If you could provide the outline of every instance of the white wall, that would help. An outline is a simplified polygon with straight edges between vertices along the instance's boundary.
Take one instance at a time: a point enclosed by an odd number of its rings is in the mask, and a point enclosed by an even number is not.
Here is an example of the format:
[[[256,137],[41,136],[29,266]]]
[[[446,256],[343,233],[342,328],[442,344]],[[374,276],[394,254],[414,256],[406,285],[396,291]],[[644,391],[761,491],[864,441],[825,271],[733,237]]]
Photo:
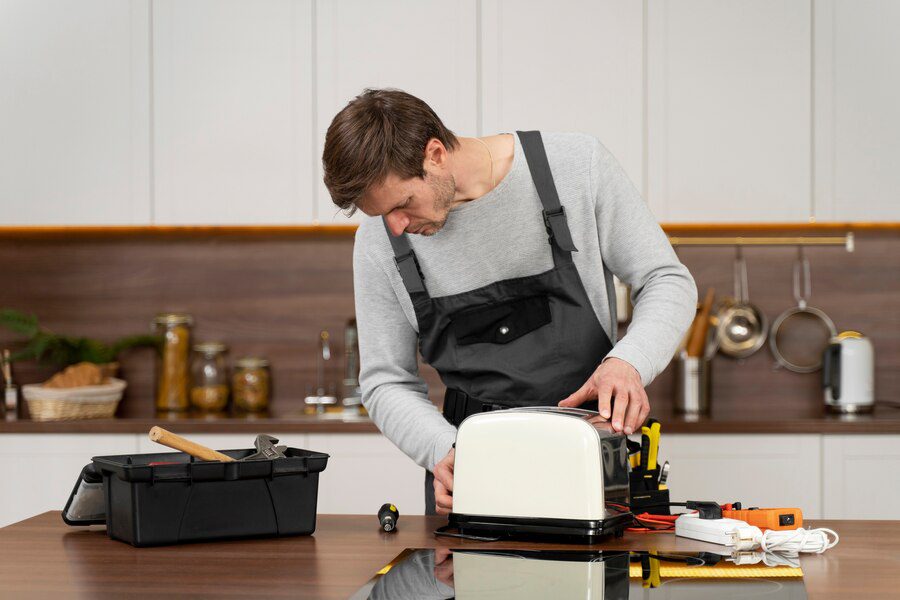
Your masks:
[[[259,224],[342,223],[321,182],[320,158],[324,133],[333,115],[365,86],[396,86],[421,96],[462,136],[532,128],[584,131],[600,137],[623,165],[661,222],[866,221],[898,221],[900,129],[900,4],[891,0],[756,0],[561,0],[551,5],[533,0],[135,0],[3,0],[0,11],[0,224]]]

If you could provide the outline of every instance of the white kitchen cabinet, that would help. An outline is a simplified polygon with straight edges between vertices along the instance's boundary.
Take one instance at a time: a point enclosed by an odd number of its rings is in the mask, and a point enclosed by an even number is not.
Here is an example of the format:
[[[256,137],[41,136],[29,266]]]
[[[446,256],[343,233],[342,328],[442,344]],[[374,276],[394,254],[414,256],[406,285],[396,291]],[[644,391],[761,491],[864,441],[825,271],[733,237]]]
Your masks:
[[[722,503],[740,501],[745,507],[800,507],[807,518],[822,518],[820,435],[769,435],[663,434],[661,439],[659,452],[660,462],[670,461],[670,471],[668,482],[672,501],[708,500]]]
[[[660,446],[660,462],[670,461],[669,485],[672,500],[742,501],[746,506],[797,506],[807,518],[892,518],[892,502],[877,499],[900,496],[900,435],[663,434]],[[379,433],[330,434],[279,434],[281,444],[330,454],[328,465],[319,478],[318,514],[373,514],[384,502],[393,502],[403,514],[424,514],[424,471]],[[0,481],[16,483],[4,486],[0,501],[0,527],[45,511],[62,509],[81,468],[97,455],[167,452],[171,450],[149,441],[145,433],[135,434],[0,434]],[[246,433],[213,434],[186,433],[182,435],[214,449],[250,448],[254,435]],[[872,485],[878,485],[878,493],[873,496]]]
[[[312,39],[312,0],[269,0],[253,2],[238,0],[156,0],[153,5],[154,224],[260,224],[308,222],[312,220],[313,168]]]
[[[375,516],[382,503],[391,502],[397,506],[402,514],[424,514],[424,483],[425,471],[404,454],[382,435],[374,434],[310,434],[308,440],[310,450],[328,453],[330,457],[326,470],[320,475],[318,503],[318,513],[323,514],[371,514],[375,525]]]
[[[0,498],[0,528],[40,513],[52,510],[62,510],[82,469],[94,456],[132,454],[139,450],[135,434],[2,434],[0,438],[0,479],[3,483]]]
[[[811,215],[811,3],[806,0],[683,0],[676,2],[649,0],[646,18],[647,69],[646,74],[647,121],[648,201],[659,219],[668,222],[805,222]]]
[[[872,0],[865,2],[846,0],[818,0],[813,4],[815,31],[815,144],[814,159],[816,218],[827,221],[900,221],[900,171],[896,167],[900,158],[900,40],[896,28],[900,20],[900,4],[894,0]]]
[[[823,518],[884,519],[895,519],[897,515],[897,498],[900,493],[900,435],[825,435],[823,439]]]
[[[148,224],[150,219],[149,142],[149,36],[150,12],[149,0],[83,0],[75,3],[49,0],[5,0],[0,8],[0,203],[0,225]]]
[[[483,0],[482,5],[481,43],[482,133],[487,134],[533,129],[582,132],[597,136],[618,160],[640,191],[643,187],[642,3],[616,0],[593,1],[567,0],[553,3],[551,10],[545,2],[512,0]]]
[[[317,185],[314,219],[323,224],[342,224],[348,222],[333,203],[322,181],[321,158],[326,131],[334,116],[352,99],[368,87],[387,87],[403,89],[427,102],[449,128],[462,137],[477,134],[476,0],[449,2],[438,0],[394,0],[390,2],[374,2],[363,0],[331,0],[316,3],[316,62],[317,116],[315,181]]]

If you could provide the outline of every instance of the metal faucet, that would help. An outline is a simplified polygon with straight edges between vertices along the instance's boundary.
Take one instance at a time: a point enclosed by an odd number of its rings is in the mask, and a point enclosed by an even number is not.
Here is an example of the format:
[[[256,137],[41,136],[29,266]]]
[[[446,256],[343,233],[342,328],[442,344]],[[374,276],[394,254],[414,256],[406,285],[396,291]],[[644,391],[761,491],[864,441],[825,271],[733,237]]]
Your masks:
[[[328,330],[322,330],[319,335],[317,358],[317,385],[315,395],[305,397],[305,404],[309,406],[315,406],[315,412],[318,414],[325,413],[325,405],[332,405],[337,403],[337,398],[333,395],[329,395],[326,391],[325,375],[327,363],[331,360],[332,356],[329,338],[330,336]]]

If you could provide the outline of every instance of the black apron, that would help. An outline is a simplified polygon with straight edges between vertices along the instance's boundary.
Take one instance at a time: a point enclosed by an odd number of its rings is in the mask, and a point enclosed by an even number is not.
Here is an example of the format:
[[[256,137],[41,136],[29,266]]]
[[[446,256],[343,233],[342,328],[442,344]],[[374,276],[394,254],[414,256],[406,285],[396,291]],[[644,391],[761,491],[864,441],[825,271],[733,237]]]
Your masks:
[[[517,132],[543,209],[542,213],[555,267],[540,274],[499,281],[471,291],[435,298],[429,297],[416,256],[405,234],[395,237],[388,231],[398,269],[412,301],[419,327],[419,349],[425,361],[437,370],[447,388],[443,414],[457,428],[465,417],[479,412],[521,406],[554,406],[582,386],[612,348],[612,343],[597,319],[571,255],[575,248],[551,173],[540,132]],[[433,474],[425,472],[426,514],[435,514]]]

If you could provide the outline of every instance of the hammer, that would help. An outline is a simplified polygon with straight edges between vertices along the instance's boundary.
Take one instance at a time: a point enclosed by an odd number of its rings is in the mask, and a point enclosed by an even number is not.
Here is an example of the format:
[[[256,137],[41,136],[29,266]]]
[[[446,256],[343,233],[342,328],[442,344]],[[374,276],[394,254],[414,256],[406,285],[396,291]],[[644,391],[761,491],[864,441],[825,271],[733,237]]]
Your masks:
[[[234,458],[191,441],[155,425],[149,432],[150,440],[174,449],[179,450],[202,460],[210,461],[235,462]],[[265,434],[261,434],[257,436],[254,444],[257,452],[239,460],[265,460],[285,457],[286,446],[275,446],[279,439]]]

